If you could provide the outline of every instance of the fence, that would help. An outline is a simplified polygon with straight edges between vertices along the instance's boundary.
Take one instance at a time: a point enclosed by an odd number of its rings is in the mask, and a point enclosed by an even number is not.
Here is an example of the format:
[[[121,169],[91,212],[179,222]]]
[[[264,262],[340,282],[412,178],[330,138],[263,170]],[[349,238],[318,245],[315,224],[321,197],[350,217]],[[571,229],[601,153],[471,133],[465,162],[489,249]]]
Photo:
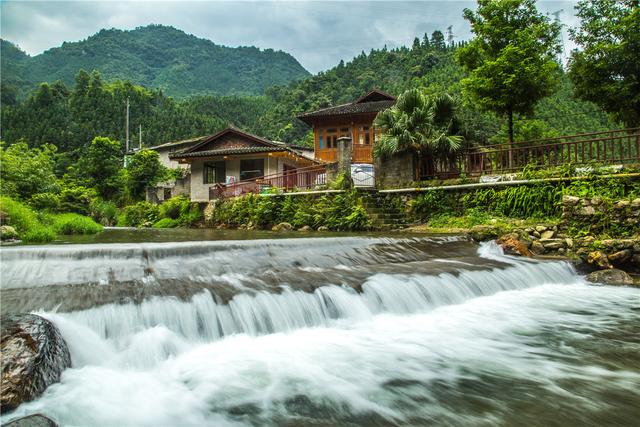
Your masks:
[[[289,190],[295,189],[304,190],[311,190],[326,184],[326,167],[323,165],[315,165],[310,167],[293,169],[282,173],[269,175],[226,185],[220,184],[209,188],[209,199],[232,197],[250,193],[259,193],[268,191],[273,188]]]
[[[541,167],[551,167],[569,163],[576,165],[595,163],[609,164],[614,163],[640,162],[640,128],[582,134],[539,140],[487,146],[471,149],[465,152],[459,160],[457,166],[459,170],[464,170],[468,175],[499,174],[523,169],[526,165],[535,165]]]

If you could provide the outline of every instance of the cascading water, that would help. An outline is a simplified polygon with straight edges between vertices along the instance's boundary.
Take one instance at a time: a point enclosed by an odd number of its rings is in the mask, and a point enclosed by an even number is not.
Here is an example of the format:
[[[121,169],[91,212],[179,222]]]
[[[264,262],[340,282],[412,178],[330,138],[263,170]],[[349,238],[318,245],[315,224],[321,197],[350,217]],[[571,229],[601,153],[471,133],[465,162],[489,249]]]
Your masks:
[[[57,324],[70,348],[73,367],[40,398],[2,416],[2,422],[25,413],[44,412],[63,425],[505,425],[629,425],[640,416],[640,340],[636,332],[640,314],[640,291],[629,288],[606,288],[586,285],[568,263],[535,261],[504,256],[495,244],[477,245],[460,238],[327,238],[240,242],[209,242],[21,247],[2,250],[3,311],[35,310]]]

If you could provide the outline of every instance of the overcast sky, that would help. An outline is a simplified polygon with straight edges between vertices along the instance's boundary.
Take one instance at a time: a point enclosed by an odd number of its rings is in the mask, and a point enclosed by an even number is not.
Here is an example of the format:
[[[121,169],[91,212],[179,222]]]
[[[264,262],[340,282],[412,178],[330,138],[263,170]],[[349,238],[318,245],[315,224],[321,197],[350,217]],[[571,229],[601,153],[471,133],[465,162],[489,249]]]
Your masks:
[[[34,55],[52,47],[60,46],[63,41],[79,41],[104,28],[131,29],[153,23],[173,26],[186,32],[228,46],[252,45],[262,48],[271,48],[291,53],[308,70],[313,73],[333,67],[342,59],[348,61],[363,50],[367,52],[372,48],[391,47],[411,44],[414,37],[440,30],[446,33],[446,28],[451,25],[456,41],[470,38],[470,28],[461,16],[464,7],[475,8],[475,2],[450,0],[404,2],[400,1],[261,1],[255,2],[221,1],[9,1],[1,0],[1,36],[15,43],[28,53]],[[538,1],[539,10],[549,13],[562,9],[561,18],[565,24],[576,25],[573,7],[576,1]],[[567,47],[571,48],[565,31],[564,37]]]

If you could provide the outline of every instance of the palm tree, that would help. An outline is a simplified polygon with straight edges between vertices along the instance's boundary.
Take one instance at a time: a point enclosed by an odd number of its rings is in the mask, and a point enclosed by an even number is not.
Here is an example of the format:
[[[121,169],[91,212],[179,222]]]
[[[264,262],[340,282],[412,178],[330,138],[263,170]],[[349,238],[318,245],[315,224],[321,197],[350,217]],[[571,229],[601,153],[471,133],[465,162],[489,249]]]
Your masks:
[[[419,89],[411,89],[399,96],[394,106],[379,113],[374,122],[375,127],[381,128],[383,132],[380,139],[374,144],[374,157],[385,157],[406,151],[413,151],[420,157],[426,157],[432,166],[437,161],[447,165],[451,164],[462,147],[463,138],[458,135],[458,122],[456,117],[457,103],[456,99],[448,94],[429,96]]]

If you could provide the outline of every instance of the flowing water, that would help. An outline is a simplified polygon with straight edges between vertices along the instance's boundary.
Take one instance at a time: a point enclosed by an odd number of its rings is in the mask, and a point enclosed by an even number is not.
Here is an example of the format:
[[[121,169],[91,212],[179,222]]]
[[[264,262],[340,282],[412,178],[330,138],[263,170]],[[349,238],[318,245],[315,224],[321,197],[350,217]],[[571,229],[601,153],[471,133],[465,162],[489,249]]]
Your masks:
[[[248,240],[55,245],[2,248],[2,312],[35,311],[57,324],[70,348],[73,367],[64,371],[61,382],[49,387],[43,396],[2,417],[1,421],[38,411],[65,425],[279,425],[289,426],[500,425],[568,426],[638,425],[640,418],[640,289],[587,285],[568,263],[536,261],[505,256],[495,244],[477,245],[459,237],[351,237],[345,236]]]

